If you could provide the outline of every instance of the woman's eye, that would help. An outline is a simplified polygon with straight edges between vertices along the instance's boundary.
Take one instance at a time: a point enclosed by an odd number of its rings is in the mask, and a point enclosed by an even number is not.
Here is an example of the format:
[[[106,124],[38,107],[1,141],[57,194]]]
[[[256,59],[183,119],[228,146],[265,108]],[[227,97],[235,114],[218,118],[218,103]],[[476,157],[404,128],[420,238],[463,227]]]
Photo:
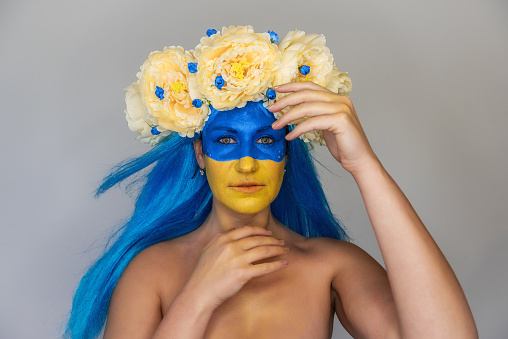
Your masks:
[[[268,137],[262,137],[260,138],[255,142],[258,143],[266,145],[271,144],[275,141],[272,138]]]
[[[224,137],[217,140],[222,144],[230,144],[237,143],[236,140],[230,137]]]

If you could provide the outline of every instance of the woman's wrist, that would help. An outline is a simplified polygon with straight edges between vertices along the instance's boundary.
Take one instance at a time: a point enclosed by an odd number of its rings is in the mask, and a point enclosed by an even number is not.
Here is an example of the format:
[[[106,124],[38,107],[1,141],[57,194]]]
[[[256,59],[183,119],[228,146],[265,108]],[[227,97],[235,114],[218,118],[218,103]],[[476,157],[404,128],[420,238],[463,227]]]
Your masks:
[[[384,172],[386,172],[383,166],[377,157],[373,153],[373,155],[359,164],[353,166],[349,166],[347,169],[353,177],[357,182],[362,180],[365,178],[370,178],[374,174],[378,174]]]
[[[153,338],[179,337],[192,338],[202,338],[205,334],[208,323],[214,311],[217,306],[210,302],[206,302],[204,298],[198,293],[188,288],[184,287],[175,298],[169,307],[161,323],[155,333]]]
[[[212,314],[213,312],[219,305],[216,301],[209,297],[209,294],[205,293],[199,292],[197,288],[192,287],[187,284],[182,289],[175,299],[175,302],[183,306],[188,306],[196,313],[196,317],[205,317]]]

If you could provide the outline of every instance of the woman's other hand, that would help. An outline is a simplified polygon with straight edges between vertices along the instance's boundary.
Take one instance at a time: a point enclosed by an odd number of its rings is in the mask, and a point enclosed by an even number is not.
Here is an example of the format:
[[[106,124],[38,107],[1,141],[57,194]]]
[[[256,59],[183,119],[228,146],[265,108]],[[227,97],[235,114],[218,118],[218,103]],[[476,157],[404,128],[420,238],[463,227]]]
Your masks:
[[[196,291],[202,296],[210,297],[207,301],[217,306],[234,295],[251,279],[277,271],[287,266],[287,261],[278,257],[287,253],[288,249],[284,246],[284,242],[271,236],[271,232],[262,227],[250,226],[245,226],[216,234],[202,251],[191,277],[184,288]]]

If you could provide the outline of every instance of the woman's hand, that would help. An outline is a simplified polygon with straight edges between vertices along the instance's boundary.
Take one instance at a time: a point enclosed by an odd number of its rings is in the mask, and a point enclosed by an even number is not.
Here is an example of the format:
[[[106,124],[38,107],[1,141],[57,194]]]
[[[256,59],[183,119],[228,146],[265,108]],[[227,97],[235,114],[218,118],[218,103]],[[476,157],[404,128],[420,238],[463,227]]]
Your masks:
[[[234,295],[251,279],[277,271],[287,266],[287,261],[282,259],[272,260],[268,262],[256,263],[257,262],[283,255],[289,251],[284,246],[284,242],[271,236],[271,232],[261,227],[245,226],[224,232],[215,235],[202,252],[186,287],[198,292],[202,296],[206,296],[207,301],[217,306]]]
[[[348,97],[342,96],[312,82],[311,81],[290,83],[279,86],[275,89],[278,93],[290,93],[269,107],[270,112],[280,111],[289,105],[293,107],[286,113],[273,125],[273,129],[279,129],[294,121],[305,119],[304,121],[295,126],[294,130],[286,136],[287,141],[295,139],[304,133],[314,130],[322,130],[327,147],[335,159],[340,162],[345,169],[353,174],[372,163],[378,161],[371,147],[363,130],[352,102]]]

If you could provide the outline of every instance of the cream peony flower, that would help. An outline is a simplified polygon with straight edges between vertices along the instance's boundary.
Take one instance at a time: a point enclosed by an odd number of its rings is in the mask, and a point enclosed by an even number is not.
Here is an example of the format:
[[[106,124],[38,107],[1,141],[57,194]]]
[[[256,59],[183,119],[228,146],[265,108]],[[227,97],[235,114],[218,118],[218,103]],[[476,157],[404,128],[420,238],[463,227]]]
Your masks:
[[[186,51],[181,47],[165,47],[163,51],[152,52],[141,67],[141,71],[137,73],[138,81],[127,88],[126,101],[127,105],[126,114],[130,129],[139,133],[139,138],[145,142],[156,143],[172,132],[177,132],[182,136],[192,137],[196,132],[200,132],[209,114],[209,109],[206,104],[198,108],[193,105],[193,99],[203,100],[195,75],[189,72],[188,64],[194,61],[192,53]],[[156,135],[151,133],[154,126],[160,134]],[[151,138],[148,133],[153,134]]]
[[[300,81],[311,81],[342,95],[348,95],[352,88],[351,80],[347,74],[339,71],[335,65],[333,57],[329,49],[326,45],[326,40],[323,35],[313,34],[306,34],[302,31],[296,30],[288,33],[279,46],[282,56],[283,67],[275,74],[274,84],[279,85],[289,82]],[[304,75],[300,71],[300,66],[308,66],[310,69],[309,73]]]
[[[194,53],[198,66],[197,78],[201,91],[215,109],[220,110],[226,110],[238,107],[242,107],[249,101],[259,101],[264,99],[267,89],[271,87],[274,75],[281,67],[281,55],[276,45],[270,42],[270,33],[255,33],[251,26],[231,26],[227,28],[223,27],[222,32],[201,39],[200,43],[195,49]]]
[[[320,130],[314,130],[302,134],[300,137],[311,149],[316,146],[321,146],[326,145],[323,135],[323,132]]]
[[[146,121],[145,119],[148,113],[141,99],[138,82],[136,81],[126,88],[126,101],[127,107],[125,111],[128,126],[131,131],[139,133],[138,139],[144,143],[149,143],[153,146],[163,139],[165,137],[173,132],[166,130],[157,135],[152,134],[151,130],[152,128]]]

